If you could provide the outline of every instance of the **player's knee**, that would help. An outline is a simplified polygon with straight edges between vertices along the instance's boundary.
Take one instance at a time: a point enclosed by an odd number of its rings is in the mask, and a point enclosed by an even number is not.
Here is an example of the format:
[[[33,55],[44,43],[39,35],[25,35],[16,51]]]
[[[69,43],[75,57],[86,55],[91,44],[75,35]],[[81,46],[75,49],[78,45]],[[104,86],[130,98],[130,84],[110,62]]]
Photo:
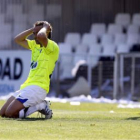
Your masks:
[[[0,115],[1,117],[5,117],[5,111],[4,113],[1,109],[0,111]]]
[[[5,117],[12,118],[16,117],[15,116],[15,113],[12,111],[6,110],[5,115]]]
[[[6,117],[11,117],[12,115],[12,113],[8,111],[6,111],[5,114]]]

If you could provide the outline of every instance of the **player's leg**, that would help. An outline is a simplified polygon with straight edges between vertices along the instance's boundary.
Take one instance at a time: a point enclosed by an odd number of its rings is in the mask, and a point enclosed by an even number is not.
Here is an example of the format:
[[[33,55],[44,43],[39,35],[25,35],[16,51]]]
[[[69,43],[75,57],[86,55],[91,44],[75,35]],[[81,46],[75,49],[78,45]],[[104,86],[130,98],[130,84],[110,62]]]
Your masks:
[[[7,108],[10,104],[15,98],[14,96],[11,96],[2,107],[0,111],[0,115],[1,117],[5,117],[5,112]]]
[[[3,106],[1,109],[0,114],[2,117],[11,117],[15,118],[16,117],[17,119],[18,115],[18,110],[22,109],[23,108],[23,104],[20,102],[16,100],[16,95],[17,97],[20,93],[20,89],[19,91],[17,91],[14,93],[13,94],[7,101]]]
[[[44,115],[46,119],[51,119],[52,118],[52,114],[53,114],[51,109],[50,108],[50,102],[45,100],[43,101],[42,102],[37,104],[37,105],[29,107],[29,108],[22,109],[19,113],[19,117],[21,118],[25,118],[30,115],[34,113],[35,112],[39,112]]]
[[[50,108],[50,104],[51,106],[50,101],[46,101],[45,99],[44,104],[45,102],[45,108],[44,108],[38,111],[45,116],[45,119],[51,119],[53,114],[52,110]]]
[[[46,112],[45,113],[44,115],[46,116],[47,120],[48,119],[52,117],[52,110],[49,109],[49,106],[47,102],[45,100],[44,102],[46,95],[46,91],[43,89],[37,86],[30,86],[22,90],[18,91],[18,95],[15,94],[15,99],[11,102],[7,108],[5,113],[5,117],[18,118],[18,117],[23,118],[24,118],[37,111],[43,111],[42,113]]]
[[[32,85],[33,86],[29,86],[22,90],[21,89],[21,93],[20,96],[24,99],[23,97],[26,97],[28,100],[24,103],[23,104],[25,108],[25,109],[20,110],[19,115],[20,118],[24,118],[34,113],[35,112],[40,111],[46,108],[49,108],[47,103],[48,102],[44,101],[46,97],[46,90],[45,90],[38,86]],[[16,97],[19,98],[21,97]]]
[[[19,118],[19,111],[23,109],[24,108],[25,108],[23,104],[23,103],[16,99],[14,99],[7,108],[5,112],[5,117],[12,118]]]

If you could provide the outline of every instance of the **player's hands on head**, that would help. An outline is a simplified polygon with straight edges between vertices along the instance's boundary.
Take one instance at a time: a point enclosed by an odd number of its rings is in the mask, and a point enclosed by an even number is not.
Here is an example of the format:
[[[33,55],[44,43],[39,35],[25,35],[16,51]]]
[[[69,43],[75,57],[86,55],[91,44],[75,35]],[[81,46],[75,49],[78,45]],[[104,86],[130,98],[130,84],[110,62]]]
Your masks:
[[[43,23],[43,27],[49,27],[50,25],[47,21],[43,21],[44,25]]]
[[[33,28],[33,33],[37,33],[38,32],[44,27],[48,30],[46,31],[49,32],[51,31],[51,25],[46,21],[37,21],[35,26]],[[40,25],[39,26],[39,24],[40,24]],[[42,24],[42,25],[41,26],[41,24]]]
[[[46,21],[44,21],[43,27],[45,27],[49,30],[51,30],[51,28],[50,24]]]
[[[38,33],[42,27],[43,26],[37,26],[33,27],[33,33]]]

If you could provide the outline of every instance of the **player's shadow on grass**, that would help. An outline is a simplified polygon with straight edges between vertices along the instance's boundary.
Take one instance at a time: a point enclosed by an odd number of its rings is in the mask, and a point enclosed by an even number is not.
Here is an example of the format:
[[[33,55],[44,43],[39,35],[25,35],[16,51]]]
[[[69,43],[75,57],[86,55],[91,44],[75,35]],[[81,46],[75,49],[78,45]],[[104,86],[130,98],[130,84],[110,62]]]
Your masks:
[[[27,118],[23,119],[18,119],[18,121],[43,121],[47,119],[44,118]]]
[[[43,118],[27,118],[23,119],[15,119],[18,121],[45,121],[47,119]]]
[[[10,120],[14,121],[12,120],[19,121],[43,121],[47,119],[43,118],[27,118],[23,119],[17,118],[18,119],[10,118],[0,118],[4,120],[7,119],[5,120]]]
[[[140,117],[129,117],[131,118],[127,118],[126,120],[140,120]]]

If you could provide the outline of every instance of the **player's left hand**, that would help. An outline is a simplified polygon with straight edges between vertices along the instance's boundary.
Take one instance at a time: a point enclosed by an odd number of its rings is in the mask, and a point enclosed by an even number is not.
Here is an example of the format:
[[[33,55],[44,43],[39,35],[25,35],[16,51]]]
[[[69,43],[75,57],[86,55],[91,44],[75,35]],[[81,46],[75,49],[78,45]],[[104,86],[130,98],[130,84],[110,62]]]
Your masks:
[[[43,27],[45,27],[49,29],[50,29],[50,24],[46,21],[44,21]]]

